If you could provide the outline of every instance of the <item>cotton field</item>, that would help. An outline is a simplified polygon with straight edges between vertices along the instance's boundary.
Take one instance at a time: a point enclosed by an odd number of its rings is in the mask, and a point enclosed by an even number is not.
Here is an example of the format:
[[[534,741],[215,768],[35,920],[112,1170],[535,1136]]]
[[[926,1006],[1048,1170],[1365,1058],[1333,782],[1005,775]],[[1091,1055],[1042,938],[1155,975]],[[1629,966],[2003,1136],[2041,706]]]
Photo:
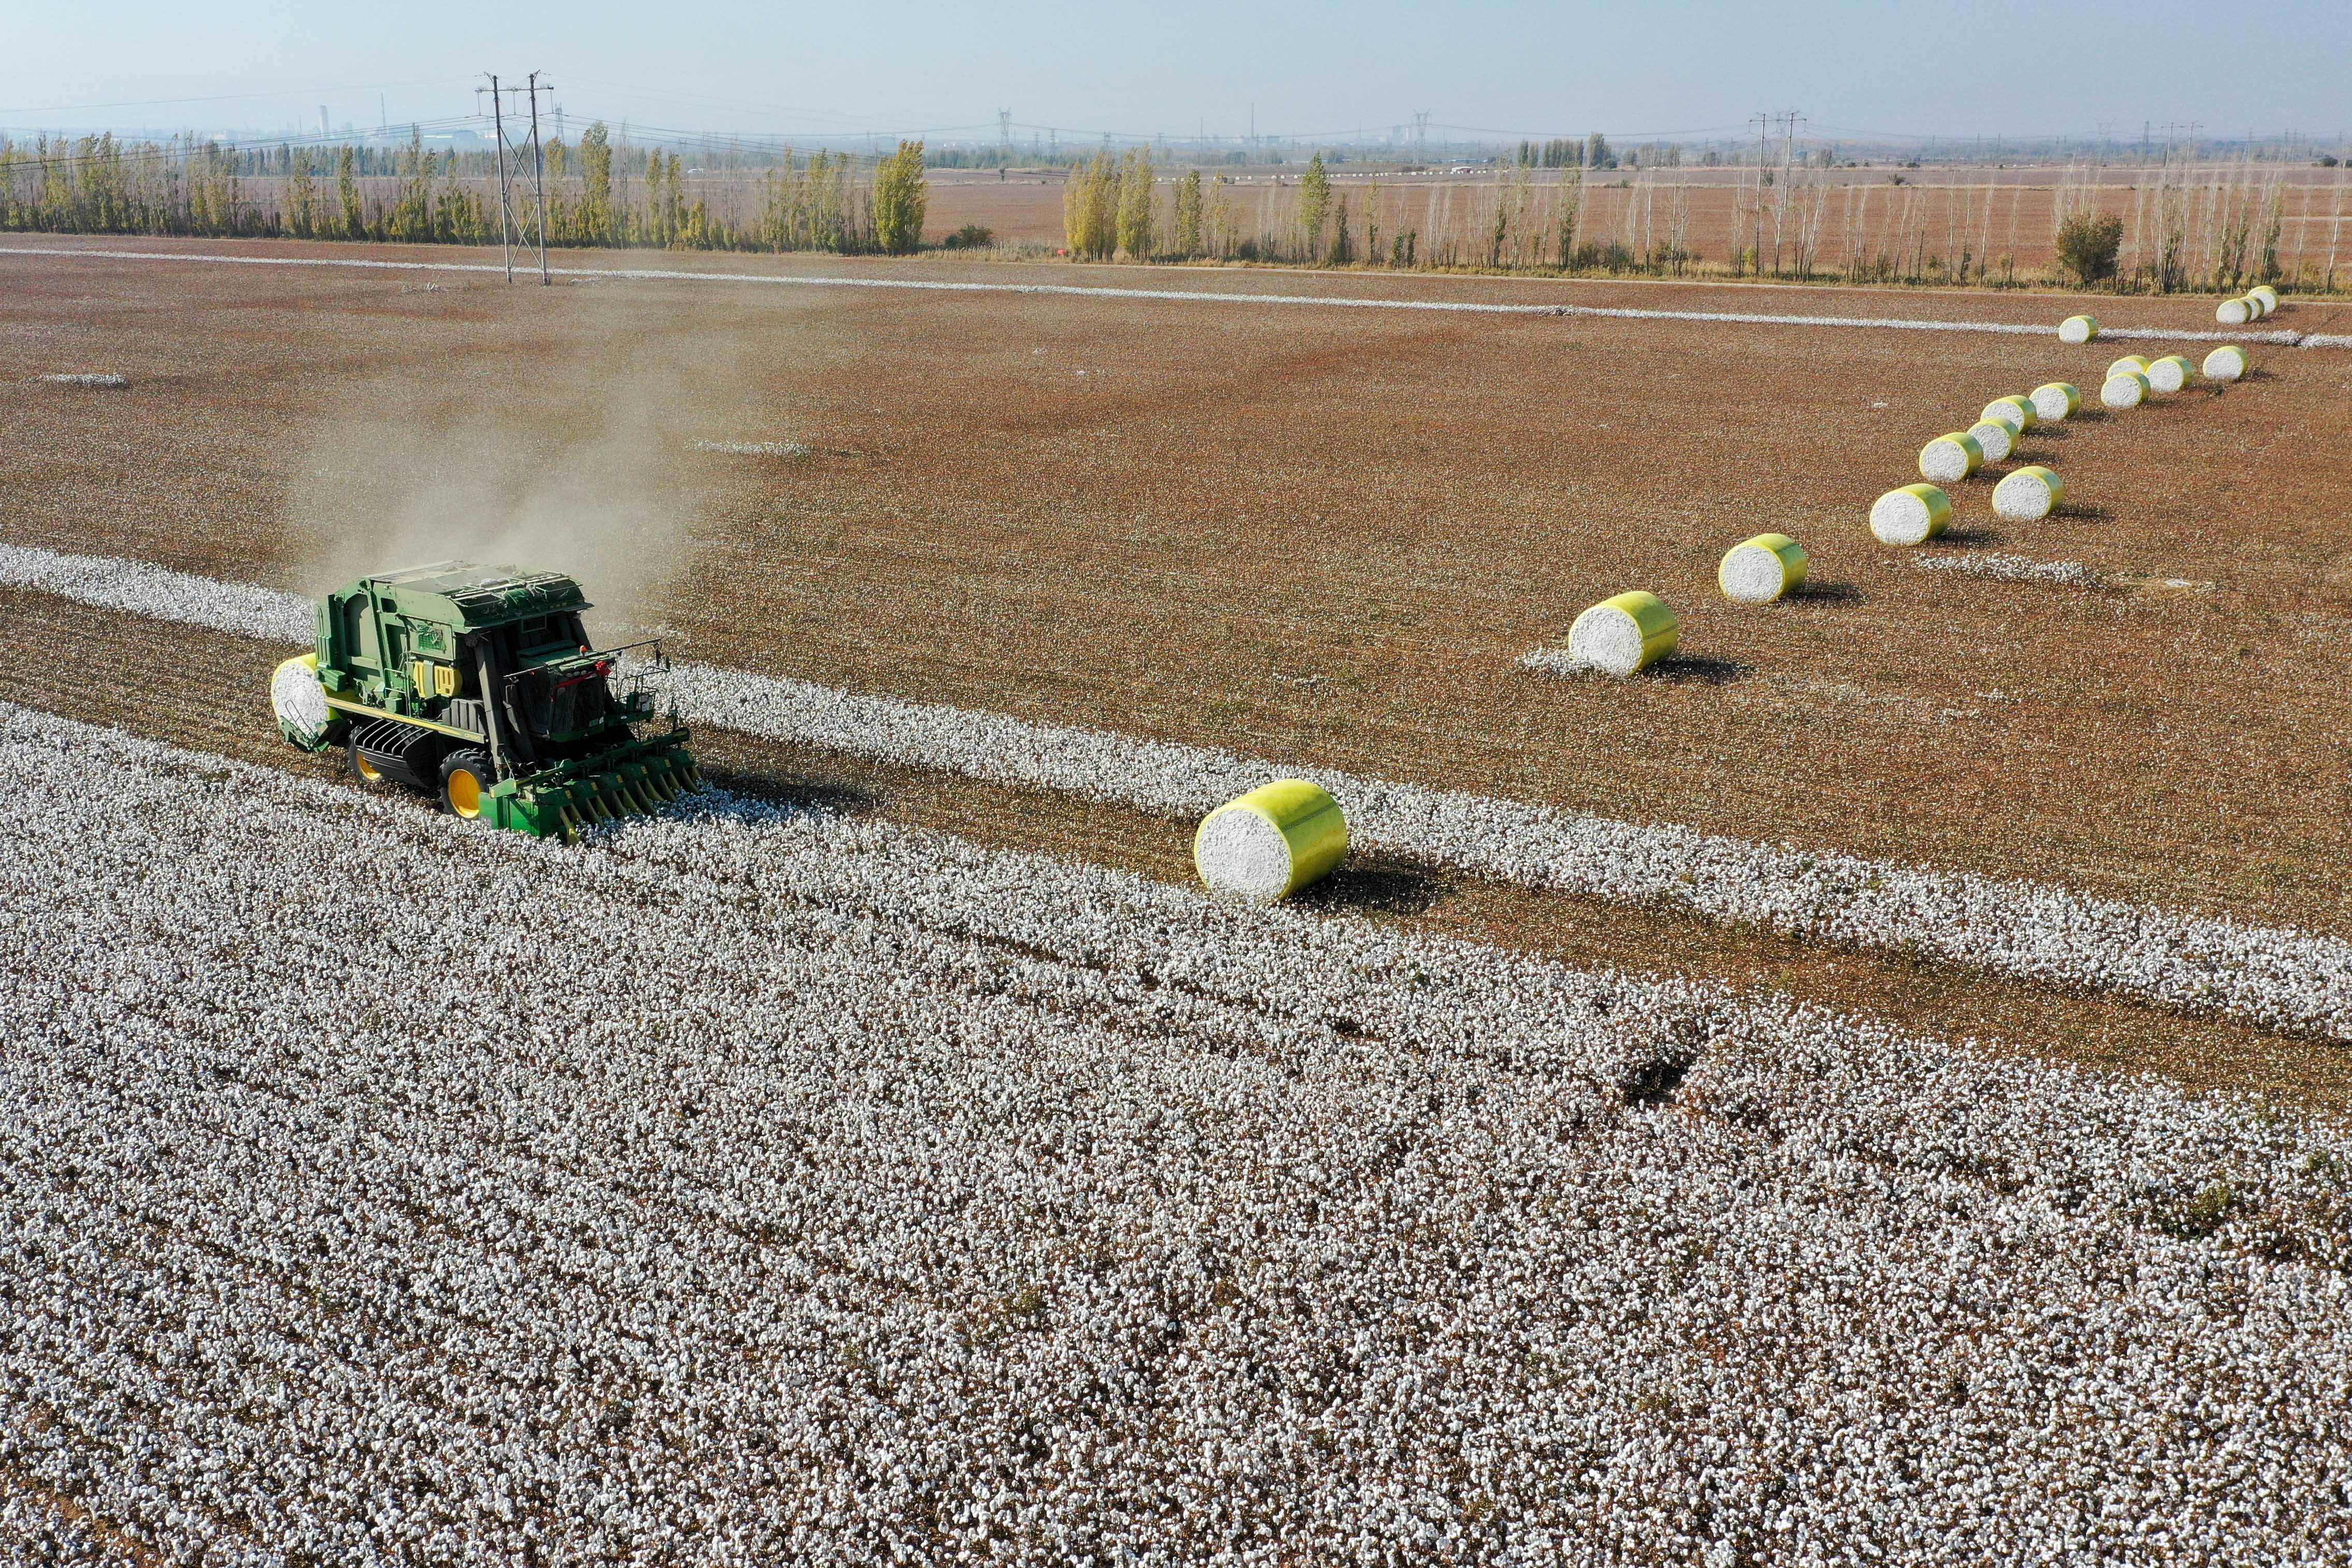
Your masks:
[[[1890,863],[1848,854],[1767,844],[1315,768],[950,706],[870,695],[709,664],[680,663],[667,682],[693,722],[905,764],[1180,814],[1202,812],[1276,773],[1306,771],[1341,800],[1356,841],[1477,875],[1624,903],[1664,902],[1706,915],[1864,947],[1915,953],[2038,981],[2116,992],[2189,1011],[2227,1015],[2270,1026],[2352,1039],[2352,945],[2326,936],[2151,908],[2053,886]],[[288,643],[313,636],[316,612],[300,597],[121,560],[0,545],[0,583],[34,587],[92,604]],[[1964,559],[1969,571],[2075,583],[2065,566],[1999,556],[1922,559],[1921,566]],[[1522,663],[1553,674],[1569,668],[1567,654],[1539,650]]]
[[[2349,1550],[2352,1141],[2252,1107],[2077,1076],[1704,988],[1571,969],[1370,925],[1220,903],[1139,880],[712,794],[578,849],[475,831],[414,808],[7,709],[0,760],[16,805],[16,851],[0,868],[0,996],[14,1033],[5,1090],[5,1473],[123,1532],[47,1529],[55,1561],[97,1561],[136,1545],[175,1562],[1629,1562],[2340,1561]]]

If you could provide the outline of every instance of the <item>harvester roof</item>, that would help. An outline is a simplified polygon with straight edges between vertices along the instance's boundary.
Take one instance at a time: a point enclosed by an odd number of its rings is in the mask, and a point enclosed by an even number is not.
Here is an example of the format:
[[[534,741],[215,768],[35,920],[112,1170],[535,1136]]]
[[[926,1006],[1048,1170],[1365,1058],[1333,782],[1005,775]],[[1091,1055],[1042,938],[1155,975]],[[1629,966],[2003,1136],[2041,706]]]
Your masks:
[[[590,607],[577,581],[563,574],[511,566],[448,561],[362,579],[361,584],[381,598],[389,598],[401,614],[471,627],[489,626],[557,612],[585,610]]]

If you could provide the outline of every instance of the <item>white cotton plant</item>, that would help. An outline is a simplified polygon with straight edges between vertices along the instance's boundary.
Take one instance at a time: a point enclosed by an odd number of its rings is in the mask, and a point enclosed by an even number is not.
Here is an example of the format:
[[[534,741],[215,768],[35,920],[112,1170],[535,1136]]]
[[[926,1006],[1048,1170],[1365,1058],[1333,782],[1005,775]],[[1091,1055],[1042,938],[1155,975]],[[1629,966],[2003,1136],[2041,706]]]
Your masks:
[[[1360,1562],[1665,1563],[1767,1558],[1794,1538],[1817,1560],[1928,1563],[2139,1556],[2153,1539],[2183,1561],[2340,1562],[2352,1545],[2343,1503],[2352,1141],[2288,1113],[1915,1038],[1789,1004],[1209,897],[1120,873],[709,792],[574,847],[479,831],[405,803],[0,707],[17,849],[0,867],[0,1014],[9,1020],[0,1214],[11,1267],[0,1407],[13,1482],[0,1507],[79,1563],[100,1549],[48,1498],[146,1560],[261,1562]]]

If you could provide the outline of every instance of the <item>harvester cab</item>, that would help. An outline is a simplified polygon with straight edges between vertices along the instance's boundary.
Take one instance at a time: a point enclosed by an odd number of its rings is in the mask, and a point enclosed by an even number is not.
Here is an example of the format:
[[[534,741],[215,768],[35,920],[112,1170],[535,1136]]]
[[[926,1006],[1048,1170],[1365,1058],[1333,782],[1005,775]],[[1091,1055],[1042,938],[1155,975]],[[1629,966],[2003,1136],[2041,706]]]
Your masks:
[[[573,838],[588,823],[649,811],[702,782],[674,707],[664,711],[655,688],[668,667],[657,642],[592,650],[582,619],[589,605],[576,581],[558,573],[448,562],[361,580],[331,594],[320,604],[316,650],[279,665],[271,690],[281,734],[306,751],[342,747],[352,776],[370,784],[396,782],[431,794],[452,814],[539,836]]]

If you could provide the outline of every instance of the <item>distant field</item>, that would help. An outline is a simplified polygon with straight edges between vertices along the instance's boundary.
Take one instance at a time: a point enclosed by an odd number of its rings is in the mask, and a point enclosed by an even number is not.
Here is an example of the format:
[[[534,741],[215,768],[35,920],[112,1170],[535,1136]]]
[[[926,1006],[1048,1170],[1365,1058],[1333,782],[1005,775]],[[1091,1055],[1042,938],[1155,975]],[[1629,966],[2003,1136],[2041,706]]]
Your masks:
[[[2134,261],[2137,204],[2159,173],[2147,168],[1985,167],[1844,169],[1801,172],[1778,222],[1784,265],[1793,268],[1800,242],[1809,243],[1832,270],[1857,246],[1865,255],[1916,249],[1949,271],[1964,255],[1997,279],[2008,272],[2028,281],[2055,267],[2053,238],[2063,204],[2114,213],[2126,221],[2126,268]],[[1753,170],[1691,168],[1588,171],[1580,186],[1580,235],[1596,245],[1619,244],[1638,255],[1670,241],[1691,252],[1700,271],[1722,270],[1740,248],[1759,243]],[[2210,236],[2224,184],[2251,204],[2257,253],[2273,193],[2279,203],[2281,266],[2318,275],[2334,255],[2339,277],[2352,275],[2352,184],[2329,169],[2198,165],[2186,180],[2185,217],[2192,261]],[[936,241],[974,222],[991,229],[1001,245],[1064,245],[1061,170],[933,171],[926,234]],[[1333,172],[1336,191],[1348,198],[1359,223],[1369,209],[1390,236],[1411,227],[1425,237],[1485,211],[1504,174],[1370,171],[1342,165]],[[1301,164],[1206,172],[1232,182],[1226,191],[1246,228],[1274,230],[1289,215]],[[1527,174],[1527,190],[1547,213],[1562,172],[1538,169]],[[1774,246],[1774,197],[1766,191],[1760,247],[1769,270]]]

